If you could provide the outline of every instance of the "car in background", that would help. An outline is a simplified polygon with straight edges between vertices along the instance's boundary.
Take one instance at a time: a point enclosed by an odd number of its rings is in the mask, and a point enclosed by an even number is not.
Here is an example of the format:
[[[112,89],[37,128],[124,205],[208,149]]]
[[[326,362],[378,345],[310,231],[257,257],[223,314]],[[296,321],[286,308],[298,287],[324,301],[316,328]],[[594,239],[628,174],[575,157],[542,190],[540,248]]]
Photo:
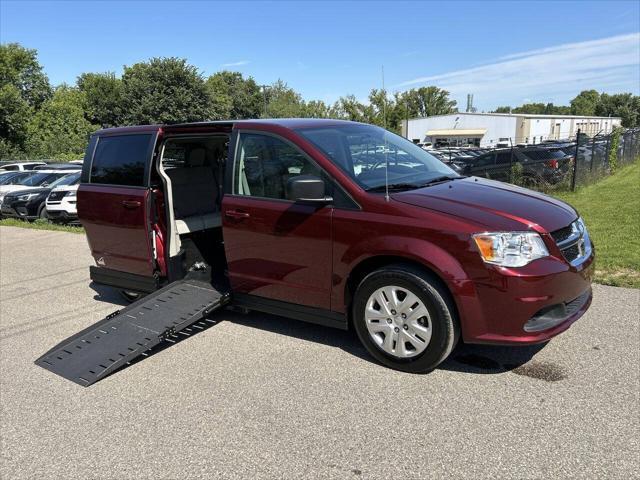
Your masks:
[[[5,195],[0,210],[0,214],[4,217],[32,220],[39,218],[47,219],[46,200],[52,190],[58,186],[62,186],[71,184],[78,183],[80,176],[79,172],[63,175],[52,183],[42,186],[32,187],[21,190],[10,192]]]
[[[76,204],[77,204],[77,194],[80,178],[80,173],[75,173],[63,178],[50,192],[46,200],[46,213],[49,220],[58,223],[76,223],[78,219]]]
[[[38,166],[46,166],[46,163],[42,161],[24,162],[4,161],[0,161],[0,171],[19,171],[32,170]]]
[[[82,168],[81,164],[74,163],[68,162],[70,163],[59,163],[47,164],[35,167],[34,170],[78,170]]]
[[[464,175],[482,177],[510,183],[516,181],[523,186],[530,188],[535,188],[543,184],[554,185],[559,183],[566,179],[571,169],[573,157],[559,148],[525,147],[517,148],[495,149],[474,157],[470,155],[458,155],[446,163],[458,173]],[[521,165],[522,170],[514,174],[514,166],[517,164]],[[514,179],[514,175],[519,176],[518,180]]]
[[[21,179],[32,173],[31,171],[0,171],[0,185],[6,185],[18,183]]]
[[[74,172],[66,170],[40,170],[36,171],[25,172],[27,174],[17,182],[13,184],[0,185],[0,206],[3,202],[3,200],[6,195],[11,192],[23,190],[34,187],[47,187],[57,180],[69,174]],[[77,168],[75,172],[79,171]]]

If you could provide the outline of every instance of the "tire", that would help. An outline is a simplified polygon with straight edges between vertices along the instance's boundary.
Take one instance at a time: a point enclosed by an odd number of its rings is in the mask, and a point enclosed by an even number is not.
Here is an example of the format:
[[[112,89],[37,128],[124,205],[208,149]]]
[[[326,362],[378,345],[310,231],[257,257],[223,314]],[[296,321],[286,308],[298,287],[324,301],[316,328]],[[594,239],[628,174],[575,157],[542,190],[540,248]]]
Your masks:
[[[382,268],[371,273],[364,278],[358,287],[353,300],[353,323],[359,339],[371,355],[382,364],[390,368],[411,373],[429,373],[449,356],[458,340],[459,328],[454,308],[448,292],[428,273],[410,265],[397,264]],[[377,298],[384,299],[392,295],[400,302],[387,301],[386,310],[378,303]],[[386,292],[384,297],[379,296],[381,292]],[[395,304],[398,308],[391,309]]]
[[[141,293],[125,290],[120,290],[120,292],[123,297],[128,303],[132,303],[143,297],[145,295],[139,294]]]
[[[48,220],[48,214],[47,216],[46,206],[42,206],[39,211],[39,215],[38,213],[39,219]]]

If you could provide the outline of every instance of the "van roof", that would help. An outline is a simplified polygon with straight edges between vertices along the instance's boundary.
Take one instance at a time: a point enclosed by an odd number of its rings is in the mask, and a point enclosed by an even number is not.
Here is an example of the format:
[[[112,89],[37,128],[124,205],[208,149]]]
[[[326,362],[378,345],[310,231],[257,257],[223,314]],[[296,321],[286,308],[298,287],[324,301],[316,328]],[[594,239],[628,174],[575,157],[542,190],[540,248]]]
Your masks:
[[[94,134],[134,133],[133,132],[155,131],[159,129],[173,129],[218,126],[232,128],[236,125],[248,125],[263,124],[274,125],[290,129],[321,127],[340,125],[357,124],[359,123],[345,120],[310,118],[279,118],[277,119],[262,119],[228,120],[193,122],[174,124],[163,124],[143,125],[109,128],[99,130]]]

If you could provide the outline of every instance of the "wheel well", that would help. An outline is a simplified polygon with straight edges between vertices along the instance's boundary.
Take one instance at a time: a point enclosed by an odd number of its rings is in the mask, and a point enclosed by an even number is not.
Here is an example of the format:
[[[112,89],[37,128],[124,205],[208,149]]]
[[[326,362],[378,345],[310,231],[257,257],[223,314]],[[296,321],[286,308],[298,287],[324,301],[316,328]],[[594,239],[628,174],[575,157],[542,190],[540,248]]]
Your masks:
[[[363,279],[369,274],[374,271],[389,265],[405,265],[409,267],[413,270],[418,270],[425,274],[431,280],[439,284],[442,288],[449,296],[449,301],[457,313],[456,305],[450,290],[447,285],[435,271],[421,263],[404,257],[396,256],[376,256],[367,259],[358,264],[351,272],[346,283],[344,296],[348,314],[349,321],[351,321],[351,305],[356,289]]]

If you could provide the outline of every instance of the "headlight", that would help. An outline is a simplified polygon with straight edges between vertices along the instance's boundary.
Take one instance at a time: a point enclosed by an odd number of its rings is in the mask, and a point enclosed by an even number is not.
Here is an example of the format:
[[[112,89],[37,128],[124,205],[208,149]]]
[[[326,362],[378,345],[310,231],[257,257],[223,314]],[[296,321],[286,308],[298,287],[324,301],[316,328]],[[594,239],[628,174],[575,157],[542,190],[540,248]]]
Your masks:
[[[536,259],[548,256],[549,253],[540,235],[534,232],[499,232],[495,233],[484,233],[472,235],[482,258],[487,263],[508,267],[521,267],[526,265]]]
[[[19,195],[16,197],[18,201],[27,201],[40,195],[40,193],[31,193],[27,194]]]
[[[75,191],[68,191],[65,193],[65,197],[76,197],[76,193],[78,193]]]

